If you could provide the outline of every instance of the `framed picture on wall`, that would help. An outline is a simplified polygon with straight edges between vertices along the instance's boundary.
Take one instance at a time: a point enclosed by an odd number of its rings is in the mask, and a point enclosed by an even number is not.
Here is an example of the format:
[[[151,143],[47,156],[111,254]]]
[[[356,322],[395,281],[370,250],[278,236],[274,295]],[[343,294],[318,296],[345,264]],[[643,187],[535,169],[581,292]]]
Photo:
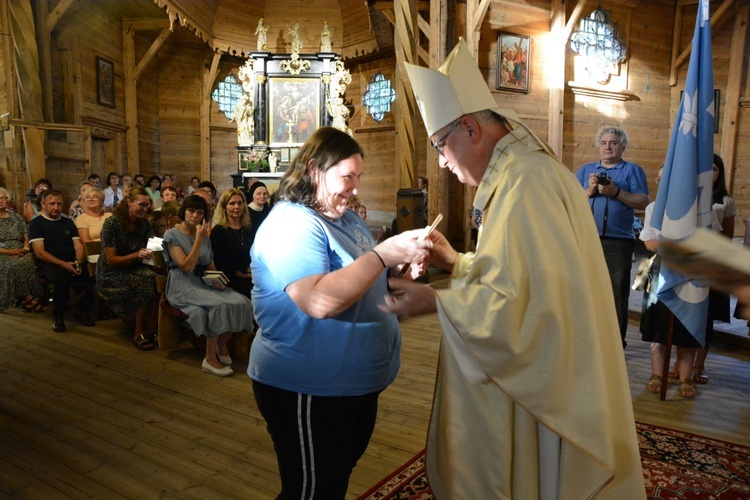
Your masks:
[[[280,157],[281,155],[280,161],[283,163],[287,163],[290,161],[289,154],[289,148],[281,148],[280,151]]]
[[[115,108],[114,72],[114,67],[113,62],[97,56],[96,59],[97,96],[97,101],[99,105]]]
[[[497,55],[497,68],[496,89],[501,90],[528,93],[530,88],[529,84],[530,80],[531,54],[530,48],[531,44],[531,37],[504,32],[498,32]]]
[[[272,145],[301,145],[320,125],[321,82],[320,78],[270,77],[269,82],[269,100],[268,117],[270,141]]]

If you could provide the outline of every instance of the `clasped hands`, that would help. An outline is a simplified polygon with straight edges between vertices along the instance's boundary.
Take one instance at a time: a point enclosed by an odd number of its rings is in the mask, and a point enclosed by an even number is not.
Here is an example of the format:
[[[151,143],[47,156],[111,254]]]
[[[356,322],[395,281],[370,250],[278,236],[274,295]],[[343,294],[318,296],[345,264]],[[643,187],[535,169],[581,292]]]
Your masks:
[[[413,231],[419,233],[416,242],[422,246],[421,258],[411,262],[411,266],[407,275],[400,278],[392,275],[388,282],[391,295],[385,296],[385,304],[379,305],[381,310],[402,316],[412,316],[432,313],[437,310],[436,301],[437,294],[434,289],[427,285],[420,283],[414,283],[414,279],[422,275],[430,264],[450,272],[458,256],[458,252],[454,250],[443,234],[435,230],[425,237],[426,229]],[[403,266],[398,267],[398,273]],[[405,235],[413,232],[401,233]]]

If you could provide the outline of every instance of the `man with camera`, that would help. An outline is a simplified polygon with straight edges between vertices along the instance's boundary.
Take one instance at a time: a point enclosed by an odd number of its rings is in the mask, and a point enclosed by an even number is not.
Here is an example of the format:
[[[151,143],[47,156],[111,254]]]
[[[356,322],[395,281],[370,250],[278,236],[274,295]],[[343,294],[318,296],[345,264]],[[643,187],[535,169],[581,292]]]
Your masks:
[[[75,225],[69,218],[62,216],[63,196],[59,190],[48,190],[42,196],[42,215],[33,219],[29,227],[29,240],[36,260],[37,274],[53,283],[53,332],[64,332],[67,328],[63,320],[72,280],[84,281],[86,288],[71,316],[85,326],[94,326],[94,322],[86,313],[94,298],[93,290],[90,285],[86,266],[82,266],[84,255],[84,248]]]
[[[591,208],[600,237],[612,285],[623,347],[627,346],[625,339],[628,320],[628,306],[632,257],[635,246],[633,227],[634,209],[645,209],[649,202],[647,181],[645,173],[639,165],[623,160],[622,156],[628,145],[628,135],[622,128],[611,126],[600,128],[596,140],[599,150],[599,161],[583,165],[578,171],[576,175],[589,198]]]

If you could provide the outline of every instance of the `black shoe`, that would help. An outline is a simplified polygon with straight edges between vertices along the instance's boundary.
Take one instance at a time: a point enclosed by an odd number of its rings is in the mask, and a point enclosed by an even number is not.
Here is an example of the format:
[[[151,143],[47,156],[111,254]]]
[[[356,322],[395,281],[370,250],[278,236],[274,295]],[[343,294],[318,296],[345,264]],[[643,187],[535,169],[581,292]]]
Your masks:
[[[53,331],[58,332],[64,332],[67,330],[63,317],[55,317],[53,321],[53,325],[52,327]]]
[[[84,326],[94,326],[95,322],[84,312],[77,310],[73,310],[71,316],[76,320]]]

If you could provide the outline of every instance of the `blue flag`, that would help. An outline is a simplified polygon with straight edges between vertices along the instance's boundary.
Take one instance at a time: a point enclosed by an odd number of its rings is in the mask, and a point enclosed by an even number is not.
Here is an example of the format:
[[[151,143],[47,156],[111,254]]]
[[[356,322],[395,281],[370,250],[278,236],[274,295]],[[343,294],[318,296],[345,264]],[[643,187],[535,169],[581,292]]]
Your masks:
[[[650,223],[652,227],[660,230],[663,238],[671,240],[681,240],[693,233],[697,227],[710,227],[711,223],[714,116],[714,97],[709,0],[701,0],[699,4],[686,83],[673,130]],[[700,344],[704,347],[708,310],[708,288],[662,266],[657,286],[657,296],[673,313]]]

